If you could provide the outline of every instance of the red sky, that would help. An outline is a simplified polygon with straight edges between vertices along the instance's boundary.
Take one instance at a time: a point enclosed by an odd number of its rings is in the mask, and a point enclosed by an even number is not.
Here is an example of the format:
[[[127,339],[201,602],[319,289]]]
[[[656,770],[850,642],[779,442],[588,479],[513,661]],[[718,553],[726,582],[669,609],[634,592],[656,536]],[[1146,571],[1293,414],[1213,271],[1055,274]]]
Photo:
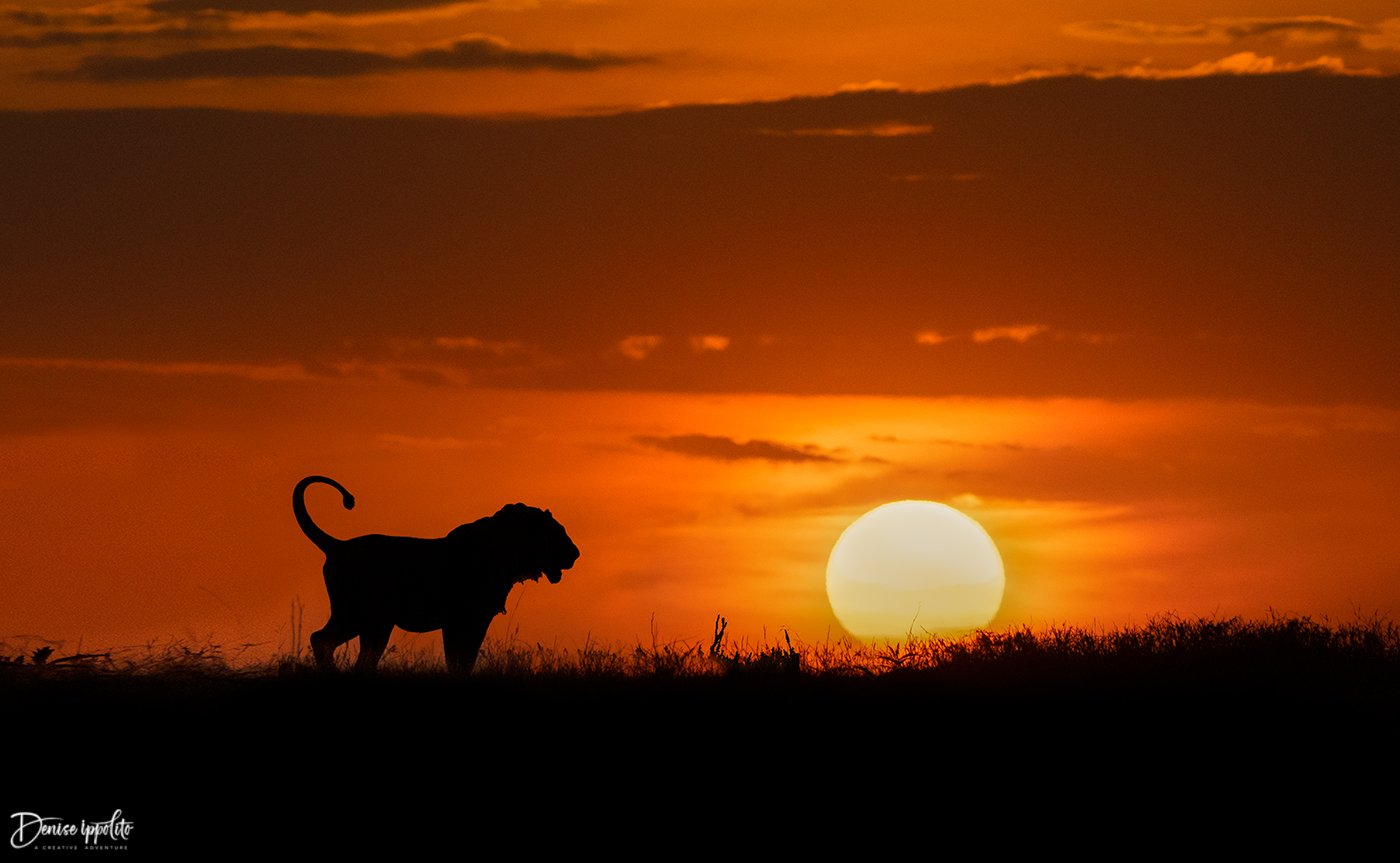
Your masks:
[[[334,475],[360,498],[347,514],[331,492],[310,495],[311,512],[333,533],[440,534],[516,500],[552,508],[584,552],[560,586],[528,585],[493,632],[571,648],[583,643],[705,637],[717,612],[751,639],[785,626],[809,642],[842,634],[822,594],[830,544],[853,517],[885,501],[919,496],[960,506],[986,525],[1007,559],[1007,600],[994,625],[1139,622],[1152,614],[1393,614],[1400,600],[1391,492],[1400,473],[1400,404],[1390,342],[1400,320],[1398,23],[1377,3],[1310,11],[1280,4],[1060,3],[933,15],[924,4],[474,3],[167,2],[8,7],[0,13],[0,107],[1,195],[0,542],[7,560],[1,632],[114,645],[174,635],[286,646],[288,607],[300,597],[311,629],[327,612],[317,552],[296,529],[286,497],[303,474]]]

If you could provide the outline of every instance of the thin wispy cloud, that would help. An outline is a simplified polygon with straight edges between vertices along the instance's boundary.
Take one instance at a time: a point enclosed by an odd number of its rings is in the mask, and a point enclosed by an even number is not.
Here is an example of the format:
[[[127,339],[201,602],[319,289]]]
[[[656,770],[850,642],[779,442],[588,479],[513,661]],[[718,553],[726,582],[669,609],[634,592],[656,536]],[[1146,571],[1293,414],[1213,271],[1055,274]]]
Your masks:
[[[429,451],[439,451],[463,449],[478,444],[478,441],[448,436],[440,437],[433,437],[417,436],[393,433],[385,433],[378,435],[377,440],[380,444],[390,448]]]
[[[912,173],[891,175],[889,178],[891,182],[904,183],[945,182],[960,183],[967,183],[983,179],[984,174],[973,172],[959,172],[961,173],[947,174]]]
[[[1125,77],[1163,80],[1221,75],[1262,75],[1303,72],[1310,72],[1334,74],[1367,74],[1366,70],[1349,70],[1343,58],[1327,55],[1304,61],[1287,61],[1246,51],[1235,54],[1213,61],[1204,61],[1183,69],[1162,69],[1144,64],[1120,70],[1116,77]]]
[[[844,84],[838,87],[836,93],[855,93],[877,91],[898,91],[904,89],[899,83],[878,79],[873,79],[863,82],[852,82]]]
[[[972,340],[977,343],[984,343],[1001,340],[1007,340],[1024,344],[1036,336],[1046,332],[1050,329],[1047,325],[1039,324],[1025,324],[1021,325],[988,327],[974,330],[971,335]]]
[[[766,136],[785,137],[853,138],[892,138],[930,135],[934,132],[931,124],[916,124],[899,121],[888,121],[866,125],[842,127],[816,127],[789,129],[760,129],[759,133]]]
[[[759,460],[780,463],[801,463],[808,462],[831,463],[843,461],[811,444],[794,445],[765,440],[740,441],[726,436],[699,434],[669,436],[636,436],[634,441],[647,447],[693,457],[725,461]]]
[[[506,355],[513,361],[501,364],[500,355],[489,351],[476,352],[480,362],[456,363],[348,358],[329,359],[308,363],[261,364],[257,363],[204,361],[147,361],[111,358],[101,359],[62,357],[0,357],[0,369],[52,370],[171,377],[220,377],[262,382],[297,382],[332,379],[411,383],[429,386],[453,386],[510,384],[531,376],[551,361],[526,353],[522,360],[513,353]]]
[[[947,334],[934,330],[917,331],[914,335],[914,343],[925,346],[936,346],[955,341],[969,340],[977,344],[984,344],[997,341],[1011,341],[1023,344],[1040,335],[1050,332],[1051,328],[1044,324],[1022,324],[1006,326],[994,326],[975,329],[965,335],[957,334]]]
[[[1372,77],[1383,73],[1375,68],[1348,66],[1344,58],[1331,55],[1322,55],[1308,60],[1281,60],[1273,56],[1244,51],[1215,60],[1204,61],[1185,67],[1158,66],[1147,60],[1137,64],[1118,66],[1109,69],[1074,67],[1042,68],[1029,68],[1010,79],[1011,82],[1023,82],[1072,75],[1104,80],[1126,78],[1146,80],[1169,80],[1223,76],[1254,76],[1307,73]]]
[[[696,353],[721,352],[727,350],[731,342],[729,337],[716,334],[692,335],[689,340],[692,351]]]
[[[258,381],[306,381],[316,377],[305,366],[293,363],[277,364],[226,363],[216,362],[162,362],[115,359],[51,358],[33,357],[0,357],[0,367],[13,368],[67,370],[124,373],[161,376],[230,377]]]
[[[454,337],[442,336],[434,339],[433,343],[436,347],[452,351],[459,351],[482,352],[501,357],[517,355],[528,352],[528,347],[522,343],[517,341],[488,340],[470,336]]]
[[[619,340],[615,346],[618,352],[629,359],[639,361],[644,359],[663,344],[663,337],[656,335],[632,335]]]
[[[904,438],[896,435],[884,434],[872,434],[867,437],[870,442],[888,444],[949,447],[990,450],[1024,451],[1032,448],[1024,444],[1008,441],[976,441],[948,438]]]

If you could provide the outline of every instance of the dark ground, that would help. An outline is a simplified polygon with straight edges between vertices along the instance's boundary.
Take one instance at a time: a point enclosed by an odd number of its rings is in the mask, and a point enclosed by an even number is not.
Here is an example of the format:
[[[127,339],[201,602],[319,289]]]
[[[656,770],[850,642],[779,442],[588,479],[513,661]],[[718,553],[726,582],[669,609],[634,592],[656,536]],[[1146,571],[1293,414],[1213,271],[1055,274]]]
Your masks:
[[[1400,674],[1395,662],[1259,664],[1214,658],[1125,669],[1102,663],[1065,670],[1032,667],[837,677],[787,673],[677,678],[388,675],[370,679],[299,671],[281,676],[56,674],[12,669],[3,679],[8,810],[93,818],[119,807],[135,826],[127,858],[203,859],[241,853],[381,848],[407,855],[481,856],[484,840],[527,856],[546,851],[667,858],[740,852],[829,852],[849,839],[859,848],[944,848],[934,837],[962,836],[984,851],[1012,847],[1106,848],[1108,823],[1121,851],[1227,841],[1251,848],[1294,835],[1326,836],[1334,851],[1380,827],[1366,813],[1394,811]]]

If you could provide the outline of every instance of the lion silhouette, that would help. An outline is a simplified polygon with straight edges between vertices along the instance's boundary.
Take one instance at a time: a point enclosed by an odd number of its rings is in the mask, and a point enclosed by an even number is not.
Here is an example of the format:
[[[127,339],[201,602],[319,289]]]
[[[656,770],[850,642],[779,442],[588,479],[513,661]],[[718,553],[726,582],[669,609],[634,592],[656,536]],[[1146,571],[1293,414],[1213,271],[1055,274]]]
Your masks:
[[[344,540],[332,537],[313,522],[304,503],[304,491],[313,484],[325,483],[340,491],[345,509],[353,509],[355,499],[337,480],[313,475],[298,481],[293,493],[293,510],[301,530],[326,556],[323,572],[332,610],[326,626],[309,636],[314,655],[321,668],[334,668],[334,649],[355,637],[361,639],[356,671],[371,672],[376,668],[394,627],[418,633],[442,629],[444,650],[449,671],[464,674],[472,669],[491,620],[504,611],[505,600],[515,584],[543,576],[557,584],[581,553],[550,512],[518,503],[505,506],[494,515],[457,527],[440,539],[371,534]]]

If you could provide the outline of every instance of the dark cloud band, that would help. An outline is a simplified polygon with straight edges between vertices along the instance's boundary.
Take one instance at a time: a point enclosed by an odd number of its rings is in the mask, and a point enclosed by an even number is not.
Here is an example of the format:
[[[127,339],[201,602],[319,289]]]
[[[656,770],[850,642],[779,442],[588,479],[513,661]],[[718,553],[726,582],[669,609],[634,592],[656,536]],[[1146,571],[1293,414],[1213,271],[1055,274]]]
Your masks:
[[[147,6],[154,12],[172,14],[184,14],[205,12],[254,13],[278,12],[292,14],[322,13],[342,15],[422,9],[478,2],[480,0],[156,0]]]
[[[487,70],[584,72],[649,62],[651,58],[611,54],[573,54],[564,52],[518,50],[491,39],[482,38],[458,41],[445,48],[430,49],[401,56],[354,50],[265,45],[242,48],[185,51],[151,57],[129,56],[96,56],[84,58],[78,67],[67,71],[40,73],[39,77],[54,80],[84,80],[107,83],[214,78],[308,77],[333,78],[424,70]]]
[[[33,34],[5,35],[0,37],[0,47],[15,48],[40,48],[58,46],[130,42],[179,41],[188,42],[209,36],[220,31],[190,27],[164,27],[159,29],[45,30]],[[297,34],[306,39],[311,34]]]
[[[1374,29],[1350,20],[1323,16],[1297,16],[1281,18],[1225,18],[1187,24],[1164,24],[1152,22],[1111,19],[1079,22],[1065,25],[1061,31],[1077,38],[1134,44],[1223,44],[1254,39],[1279,38],[1305,38],[1350,43]]]

